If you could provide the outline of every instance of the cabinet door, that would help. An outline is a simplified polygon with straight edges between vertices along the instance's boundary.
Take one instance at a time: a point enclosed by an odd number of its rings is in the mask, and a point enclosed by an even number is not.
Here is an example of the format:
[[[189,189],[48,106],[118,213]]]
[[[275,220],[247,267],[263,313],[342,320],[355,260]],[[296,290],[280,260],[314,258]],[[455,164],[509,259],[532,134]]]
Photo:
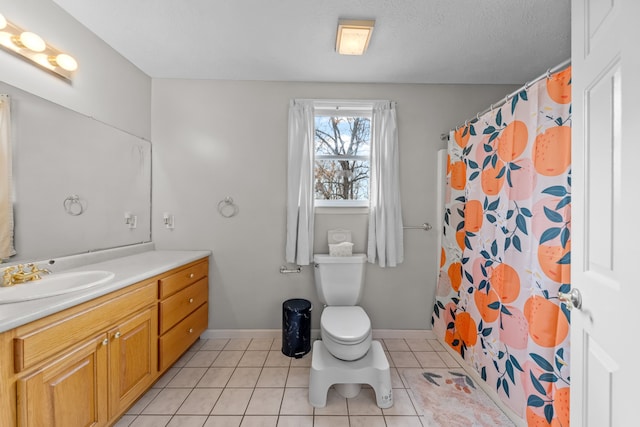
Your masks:
[[[106,336],[102,334],[73,349],[40,369],[17,381],[18,405],[18,426],[81,427],[106,425],[108,417],[107,410],[107,351],[108,343]]]
[[[138,398],[153,382],[156,376],[157,347],[156,343],[157,331],[157,307],[153,306],[143,311],[109,331],[110,347],[109,359],[110,363],[109,377],[110,397],[110,418],[116,417]]]

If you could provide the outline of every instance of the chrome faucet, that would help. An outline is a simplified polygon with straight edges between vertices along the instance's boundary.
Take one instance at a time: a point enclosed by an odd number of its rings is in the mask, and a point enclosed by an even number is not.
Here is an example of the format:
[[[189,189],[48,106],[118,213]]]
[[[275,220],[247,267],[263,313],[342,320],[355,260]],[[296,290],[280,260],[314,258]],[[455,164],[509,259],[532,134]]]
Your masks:
[[[41,269],[35,264],[31,263],[26,266],[31,269],[28,273],[24,270],[25,266],[21,264],[11,267],[5,268],[3,275],[2,286],[5,287],[13,286],[13,285],[41,279],[41,274],[50,274],[49,270],[45,268]]]

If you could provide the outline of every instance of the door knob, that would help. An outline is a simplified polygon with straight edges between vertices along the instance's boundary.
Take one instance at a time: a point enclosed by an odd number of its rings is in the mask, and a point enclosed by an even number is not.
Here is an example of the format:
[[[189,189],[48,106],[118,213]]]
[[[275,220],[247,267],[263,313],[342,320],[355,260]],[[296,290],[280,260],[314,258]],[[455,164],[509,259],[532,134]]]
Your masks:
[[[565,293],[559,292],[558,297],[561,302],[566,304],[566,305],[569,310],[574,307],[580,309],[582,305],[582,297],[580,291],[576,288],[572,288],[569,293]]]

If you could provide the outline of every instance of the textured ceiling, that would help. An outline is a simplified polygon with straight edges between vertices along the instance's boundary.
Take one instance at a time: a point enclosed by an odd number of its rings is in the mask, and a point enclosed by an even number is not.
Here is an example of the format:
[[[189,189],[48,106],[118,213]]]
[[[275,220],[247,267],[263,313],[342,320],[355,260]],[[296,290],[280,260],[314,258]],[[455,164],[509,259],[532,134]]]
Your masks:
[[[522,84],[570,57],[570,0],[234,0],[53,0],[148,75],[157,78],[333,82]],[[368,52],[360,57],[338,55],[335,51],[335,34],[339,18],[354,19],[376,19],[376,24]]]

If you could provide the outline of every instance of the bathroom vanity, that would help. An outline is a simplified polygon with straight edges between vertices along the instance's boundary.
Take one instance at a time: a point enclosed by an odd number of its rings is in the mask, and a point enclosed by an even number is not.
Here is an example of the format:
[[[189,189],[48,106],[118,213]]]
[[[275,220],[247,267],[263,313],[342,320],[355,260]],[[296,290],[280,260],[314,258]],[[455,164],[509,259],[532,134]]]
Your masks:
[[[78,268],[107,270],[115,273],[114,279],[92,289],[36,300],[0,305],[0,426],[96,426],[111,425],[189,348],[208,327],[208,251],[149,251]]]

